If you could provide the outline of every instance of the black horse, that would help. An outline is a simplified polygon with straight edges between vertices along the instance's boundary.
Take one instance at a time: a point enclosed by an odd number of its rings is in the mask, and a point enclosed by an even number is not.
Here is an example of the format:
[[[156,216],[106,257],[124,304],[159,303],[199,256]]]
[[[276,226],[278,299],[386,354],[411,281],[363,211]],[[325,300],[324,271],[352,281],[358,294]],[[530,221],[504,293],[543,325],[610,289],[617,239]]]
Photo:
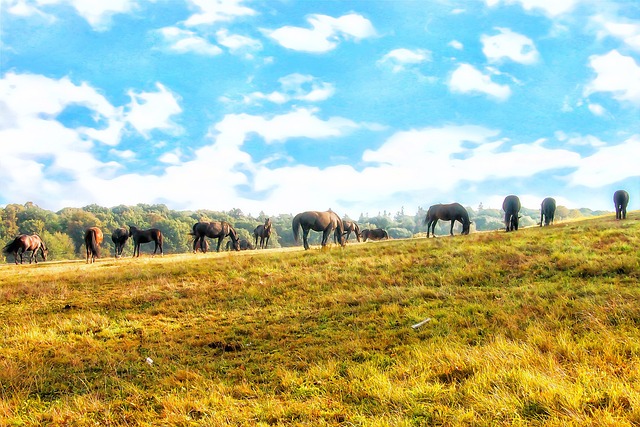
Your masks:
[[[615,207],[616,215],[616,219],[620,220],[621,219],[626,219],[626,211],[630,196],[628,192],[624,190],[617,190],[614,194],[613,199]]]
[[[440,204],[432,205],[428,210],[424,222],[427,226],[427,239],[429,236],[429,231],[435,238],[435,234],[434,230],[438,220],[451,221],[450,235],[453,236],[453,230],[455,221],[461,222],[463,228],[461,234],[465,236],[469,234],[471,222],[467,211],[460,203],[452,203],[450,204]]]
[[[314,211],[308,211],[297,214],[293,219],[292,226],[295,242],[299,243],[299,231],[302,227],[303,235],[303,243],[305,250],[309,250],[308,237],[309,231],[311,230],[323,233],[321,244],[322,247],[326,247],[330,234],[335,231],[339,241],[340,245],[344,246],[345,243],[344,236],[343,222],[337,214],[329,210],[324,212]]]
[[[160,249],[160,255],[163,255],[163,237],[161,232],[158,228],[153,228],[145,230],[141,230],[134,226],[130,226],[129,231],[129,237],[132,237],[134,245],[133,257],[140,257],[140,244],[154,242],[155,244],[153,255],[155,255],[158,249]]]
[[[36,265],[38,262],[37,254],[39,250],[44,261],[46,261],[48,250],[43,240],[36,234],[29,235],[23,234],[14,239],[12,242],[3,247],[3,251],[7,254],[13,254],[16,266],[18,263],[18,255],[20,255],[20,264],[23,264],[23,254],[28,251],[32,252],[29,262],[30,264],[35,260]]]
[[[361,236],[362,237],[364,242],[368,240],[385,240],[389,239],[389,237],[387,231],[383,229],[367,229],[362,231]]]
[[[556,207],[556,199],[548,197],[542,201],[541,206],[541,217],[540,226],[542,227],[544,220],[544,225],[547,226],[554,222],[554,218]]]
[[[193,245],[193,251],[195,254],[199,244],[202,253],[206,253],[207,249],[206,244],[206,237],[219,239],[218,240],[216,251],[219,252],[223,239],[228,236],[230,237],[233,243],[233,249],[239,251],[240,249],[238,236],[234,228],[228,223],[224,221],[215,221],[211,222],[199,222],[193,225],[191,235],[196,236]]]
[[[129,238],[129,233],[126,228],[122,227],[121,228],[115,229],[112,234],[111,238],[114,244],[115,248],[115,257],[117,258],[122,256],[123,250],[126,243]]]
[[[84,241],[86,249],[86,263],[94,263],[96,259],[100,257],[100,246],[103,240],[103,234],[100,228],[96,227],[89,227],[85,232],[84,237]]]
[[[271,219],[267,218],[264,224],[259,225],[255,228],[253,232],[255,240],[255,248],[266,249],[270,238],[272,225],[270,220]],[[260,243],[258,245],[258,239],[260,239]]]
[[[255,248],[252,243],[245,239],[240,239],[239,242],[239,250],[243,251],[244,250],[251,250]],[[227,251],[231,251],[233,242],[232,241],[228,241],[226,245],[226,249]]]
[[[507,232],[511,231],[518,230],[519,216],[519,212],[521,208],[521,204],[519,198],[514,195],[509,195],[504,199],[503,203],[502,208],[505,213],[505,219],[504,219],[506,230]]]

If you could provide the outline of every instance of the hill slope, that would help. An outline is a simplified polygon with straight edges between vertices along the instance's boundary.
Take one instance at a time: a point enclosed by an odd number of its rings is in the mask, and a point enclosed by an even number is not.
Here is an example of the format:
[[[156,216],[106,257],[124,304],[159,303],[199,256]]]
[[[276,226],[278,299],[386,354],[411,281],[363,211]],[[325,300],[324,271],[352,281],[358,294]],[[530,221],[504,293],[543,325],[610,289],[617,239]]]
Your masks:
[[[461,236],[354,244],[343,248],[194,255],[100,261],[93,265],[75,262],[0,267],[0,424],[31,425],[438,425],[639,425],[640,409],[640,213],[634,211],[626,221],[616,221],[610,216],[509,233],[491,232]]]

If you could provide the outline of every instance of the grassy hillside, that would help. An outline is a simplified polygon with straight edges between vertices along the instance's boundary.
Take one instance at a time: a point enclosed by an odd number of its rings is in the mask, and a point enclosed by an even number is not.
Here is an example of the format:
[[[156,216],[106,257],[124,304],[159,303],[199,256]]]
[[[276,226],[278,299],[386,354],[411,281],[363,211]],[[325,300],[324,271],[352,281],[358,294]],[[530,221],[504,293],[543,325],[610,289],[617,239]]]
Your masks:
[[[0,265],[0,425],[336,425],[353,426],[476,425],[640,425],[640,213],[634,211],[626,221],[615,221],[612,216],[521,230],[514,233],[490,232],[461,236],[354,244],[344,248],[187,255],[118,260],[104,259],[91,266],[80,262],[46,263],[35,266]]]

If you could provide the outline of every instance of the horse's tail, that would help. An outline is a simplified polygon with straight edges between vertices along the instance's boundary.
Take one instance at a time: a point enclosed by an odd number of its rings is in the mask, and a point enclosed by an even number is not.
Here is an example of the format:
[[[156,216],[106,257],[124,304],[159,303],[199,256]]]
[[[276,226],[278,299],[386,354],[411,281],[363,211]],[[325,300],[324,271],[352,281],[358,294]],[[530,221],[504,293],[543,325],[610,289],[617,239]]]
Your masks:
[[[4,253],[9,254],[15,252],[19,249],[20,245],[18,239],[16,238],[10,243],[4,246],[3,251]]]
[[[197,223],[193,225],[192,230],[189,234],[190,235],[196,236],[197,235],[196,230],[196,228],[198,224]]]
[[[294,218],[292,222],[292,226],[294,237],[294,241],[298,244],[299,238],[300,218],[300,214],[299,214],[294,217]]]
[[[92,253],[95,257],[99,257],[100,255],[99,246],[97,242],[96,230],[90,230],[90,235],[89,239],[90,249]]]

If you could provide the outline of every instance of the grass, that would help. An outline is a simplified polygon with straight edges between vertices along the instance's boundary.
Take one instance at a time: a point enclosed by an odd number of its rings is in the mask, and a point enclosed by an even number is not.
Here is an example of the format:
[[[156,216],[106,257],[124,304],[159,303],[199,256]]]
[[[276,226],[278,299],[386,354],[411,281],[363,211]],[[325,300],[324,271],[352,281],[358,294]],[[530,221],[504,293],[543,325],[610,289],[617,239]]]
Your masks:
[[[115,260],[103,259],[91,266],[78,262],[42,263],[37,266],[0,265],[0,425],[172,425],[183,426],[272,425],[383,426],[464,425],[640,426],[640,213],[634,211],[626,221],[616,221],[610,216],[509,233],[493,232],[461,236],[354,244],[343,248],[186,255]],[[411,326],[426,319],[431,320],[415,330]]]

